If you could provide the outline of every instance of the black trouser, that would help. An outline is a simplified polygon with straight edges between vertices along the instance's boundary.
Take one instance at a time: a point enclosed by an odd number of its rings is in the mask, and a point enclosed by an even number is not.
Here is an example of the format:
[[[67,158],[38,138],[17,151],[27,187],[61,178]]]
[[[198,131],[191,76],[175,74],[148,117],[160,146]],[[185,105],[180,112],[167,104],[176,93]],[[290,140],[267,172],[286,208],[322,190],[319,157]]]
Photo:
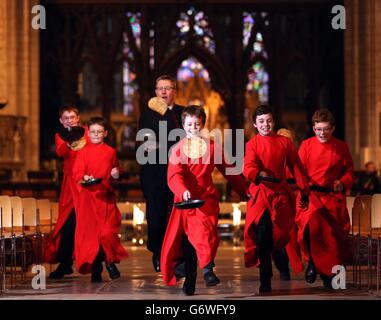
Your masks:
[[[185,267],[185,271],[186,277],[193,276],[195,276],[197,272],[197,256],[196,251],[192,244],[189,241],[186,235],[184,235],[182,245],[184,256]]]
[[[279,250],[275,250],[273,254],[274,260],[274,264],[281,274],[284,273],[289,273],[289,259],[286,251],[285,248],[283,248]]]
[[[260,267],[261,275],[265,278],[271,278],[272,276],[271,254],[273,249],[272,224],[271,218],[269,213],[265,211],[258,224],[257,229],[257,236],[256,240],[257,244],[258,256],[260,260]],[[274,263],[276,267],[280,273],[289,273],[289,259],[285,248],[278,250],[274,250],[273,256],[274,258]]]
[[[72,259],[74,248],[75,229],[76,223],[76,217],[74,209],[73,209],[64,224],[61,230],[61,236],[59,246],[57,253],[57,261],[64,266],[71,267],[73,263],[73,257]]]
[[[311,261],[312,262],[311,248],[310,239],[310,232],[308,224],[305,228],[304,235],[304,243],[306,247],[308,252],[309,258]]]
[[[260,271],[260,280],[269,280],[272,276],[272,266],[271,255],[273,247],[272,227],[272,223],[270,215],[266,210],[262,216],[257,226],[256,239],[257,250],[258,256],[260,263],[259,267]]]
[[[103,268],[102,265],[102,263],[105,259],[105,254],[103,249],[101,245],[98,252],[98,253],[92,265],[92,273],[101,273]]]
[[[158,258],[160,258],[161,249],[165,234],[169,215],[172,209],[173,203],[173,194],[170,190],[167,185],[163,185],[150,192],[146,194],[146,215],[147,221],[148,235],[147,248]]]

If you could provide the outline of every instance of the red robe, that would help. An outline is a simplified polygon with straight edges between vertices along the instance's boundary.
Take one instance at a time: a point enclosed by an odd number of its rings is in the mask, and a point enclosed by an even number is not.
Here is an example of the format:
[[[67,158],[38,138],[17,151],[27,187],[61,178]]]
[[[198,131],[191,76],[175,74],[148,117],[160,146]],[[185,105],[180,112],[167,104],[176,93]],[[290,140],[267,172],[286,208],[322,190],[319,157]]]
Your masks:
[[[89,143],[86,147],[79,151],[73,170],[73,177],[77,182],[77,187],[79,194],[76,229],[75,236],[75,255],[77,270],[81,273],[87,273],[91,271],[91,267],[96,257],[101,245],[105,253],[105,259],[106,263],[118,263],[122,259],[127,257],[127,252],[121,244],[118,235],[121,224],[121,214],[117,207],[115,198],[111,183],[111,171],[113,167],[118,167],[118,163],[115,150],[106,144],[93,144]],[[102,183],[88,187],[82,187],[79,183],[85,174],[93,176],[95,178],[103,178]]]
[[[190,191],[192,199],[201,199],[206,201],[202,207],[195,209],[180,210],[173,207],[169,220],[163,243],[161,255],[161,267],[163,278],[167,285],[176,285],[176,278],[174,272],[174,268],[177,260],[183,256],[181,244],[184,232],[196,251],[200,267],[204,267],[215,258],[219,242],[218,231],[218,225],[219,203],[220,196],[212,181],[212,173],[215,167],[225,176],[239,195],[243,196],[247,196],[247,189],[245,179],[240,175],[226,175],[225,169],[232,166],[227,164],[222,156],[222,164],[214,164],[215,156],[222,150],[211,140],[204,158],[194,159],[189,159],[182,151],[183,145],[188,139],[183,139],[173,147],[169,161],[167,178],[169,187],[174,194],[174,203],[183,201],[183,194],[186,190]],[[176,164],[176,159],[180,158],[181,162]]]
[[[274,249],[279,250],[284,247],[289,243],[292,231],[295,225],[294,219],[295,205],[294,194],[286,182],[286,168],[288,167],[295,178],[297,184],[304,194],[309,194],[308,183],[295,147],[290,139],[273,133],[271,136],[262,136],[258,134],[249,141],[246,145],[246,150],[244,162],[244,175],[251,181],[250,190],[251,198],[247,205],[246,219],[244,233],[245,257],[245,267],[258,266],[260,261],[257,255],[256,244],[256,227],[266,209],[271,217],[273,228],[273,237]],[[257,176],[260,171],[265,171],[269,176],[280,179],[281,183],[266,182],[262,182],[258,184],[255,181]],[[300,272],[302,267],[300,259],[297,254],[290,254],[289,258],[292,267],[295,272]],[[294,247],[294,251],[298,250]]]
[[[293,265],[292,268],[295,273],[301,272],[303,270],[302,257],[301,249],[298,243],[297,235],[298,231],[297,225],[295,222],[290,235],[290,240],[285,248],[290,261],[293,261]],[[296,202],[296,197],[299,192],[299,187],[295,184],[289,184],[288,182],[290,188],[293,192],[292,196],[293,206],[293,214],[295,220],[296,212],[296,206],[298,205]],[[286,171],[286,179],[294,179],[291,173],[289,168],[287,166]]]
[[[75,185],[76,185],[72,175],[73,166],[78,153],[67,146],[67,142],[61,139],[57,132],[55,136],[56,153],[58,157],[64,157],[63,168],[63,179],[60,192],[59,205],[59,213],[55,228],[52,234],[49,238],[47,244],[44,254],[44,261],[48,263],[58,263],[56,259],[61,237],[61,230],[66,221],[73,209],[76,209],[78,197],[78,191]],[[90,143],[88,136],[88,130],[86,126],[85,129],[86,144]]]
[[[308,252],[304,244],[303,237],[305,228],[308,224],[310,229],[311,249],[312,256],[317,272],[331,277],[332,266],[341,264],[347,259],[349,254],[348,239],[350,228],[350,220],[346,205],[345,193],[324,193],[315,191],[311,191],[309,208],[307,212],[297,209],[296,221],[299,229],[298,236],[298,240],[302,249],[303,256],[305,260],[309,260]],[[346,190],[350,190],[354,180],[352,157],[346,143],[333,137],[326,143],[320,143],[316,137],[304,140],[299,150],[299,155],[308,175],[311,185],[317,185],[332,188],[334,180],[340,180],[343,184]]]

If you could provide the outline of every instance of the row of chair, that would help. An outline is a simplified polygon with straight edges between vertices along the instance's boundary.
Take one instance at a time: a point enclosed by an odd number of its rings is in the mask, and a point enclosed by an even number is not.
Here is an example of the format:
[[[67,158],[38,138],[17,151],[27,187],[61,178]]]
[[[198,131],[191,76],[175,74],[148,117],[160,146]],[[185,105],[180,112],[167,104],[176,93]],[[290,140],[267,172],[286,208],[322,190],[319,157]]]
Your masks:
[[[381,267],[380,262],[380,256],[381,252],[378,248],[378,243],[381,238],[381,194],[376,194],[374,195],[364,195],[353,197],[347,197],[347,206],[351,219],[351,230],[353,249],[353,282],[356,287],[361,288],[362,284],[363,273],[365,270],[366,274],[367,284],[368,290],[372,290],[374,286],[373,279],[376,272],[376,277],[377,287],[379,286],[380,280],[379,272]],[[363,270],[365,265],[367,267]]]
[[[21,267],[21,280],[25,280],[27,270],[29,265],[42,262],[43,246],[43,238],[52,231],[58,216],[58,204],[45,199],[25,198],[21,198],[17,196],[10,196],[0,195],[0,292],[4,292],[6,280],[7,268],[10,267],[10,282],[12,287],[16,284],[17,268]]]

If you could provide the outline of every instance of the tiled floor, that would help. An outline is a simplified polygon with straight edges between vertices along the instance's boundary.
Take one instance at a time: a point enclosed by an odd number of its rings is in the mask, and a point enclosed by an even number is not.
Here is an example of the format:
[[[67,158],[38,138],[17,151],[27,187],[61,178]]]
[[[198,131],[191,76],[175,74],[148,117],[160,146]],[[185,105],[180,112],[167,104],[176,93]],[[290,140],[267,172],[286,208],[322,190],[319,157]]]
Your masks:
[[[119,267],[122,274],[121,278],[113,281],[109,280],[107,272],[103,273],[104,283],[92,284],[89,275],[85,276],[76,273],[61,280],[46,280],[46,290],[33,290],[32,285],[32,273],[28,277],[28,281],[12,289],[8,289],[1,298],[14,300],[31,299],[43,300],[47,299],[64,300],[69,299],[84,300],[110,300],[172,300],[185,299],[208,300],[246,300],[257,299],[296,300],[301,299],[316,300],[349,299],[362,300],[381,299],[374,294],[365,289],[360,290],[352,287],[352,273],[347,271],[347,290],[328,290],[324,289],[319,279],[312,286],[303,281],[303,274],[292,275],[292,280],[288,282],[280,282],[279,275],[275,269],[272,284],[273,290],[272,294],[262,295],[258,294],[259,281],[258,276],[258,270],[254,268],[248,269],[243,266],[243,248],[229,245],[221,245],[218,251],[215,270],[222,283],[212,288],[206,288],[200,271],[197,283],[196,294],[190,297],[184,296],[181,289],[182,281],[175,287],[166,287],[159,273],[154,272],[151,263],[151,254],[143,247],[137,247],[127,246],[130,254],[129,258],[121,263]],[[51,269],[46,265],[46,275]]]

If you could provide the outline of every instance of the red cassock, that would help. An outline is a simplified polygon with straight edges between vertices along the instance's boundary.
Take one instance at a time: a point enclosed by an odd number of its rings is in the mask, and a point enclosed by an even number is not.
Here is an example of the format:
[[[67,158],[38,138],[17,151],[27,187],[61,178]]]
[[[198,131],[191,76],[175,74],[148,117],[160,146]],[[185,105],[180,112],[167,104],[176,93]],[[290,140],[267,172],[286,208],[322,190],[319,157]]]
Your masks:
[[[244,233],[245,257],[245,267],[258,266],[260,261],[257,255],[256,244],[256,228],[264,212],[267,210],[271,217],[273,228],[273,239],[274,249],[280,250],[288,244],[295,226],[294,218],[295,212],[295,198],[293,192],[286,182],[286,168],[288,167],[295,178],[297,186],[302,190],[303,194],[309,194],[308,183],[295,147],[290,139],[276,134],[268,136],[262,136],[258,134],[246,144],[246,149],[244,163],[244,175],[251,181],[250,190],[251,198],[247,206],[246,219]],[[300,258],[297,253],[298,248],[286,247],[288,253],[292,269],[296,272],[300,272],[302,269]],[[262,171],[266,172],[268,176],[279,179],[281,183],[266,182],[256,183],[257,174]]]
[[[79,195],[75,239],[75,255],[77,270],[81,273],[87,273],[91,272],[91,267],[96,257],[101,245],[104,251],[106,263],[118,263],[122,259],[128,256],[127,252],[121,244],[118,235],[121,224],[121,214],[117,207],[114,193],[111,184],[111,169],[119,166],[116,155],[116,150],[106,144],[89,144],[79,151],[73,170],[73,176],[76,182],[82,181],[84,174],[93,176],[95,178],[103,178],[102,183],[88,187],[83,187],[78,183],[76,186],[79,191]]]
[[[167,178],[169,187],[174,194],[174,202],[179,202],[183,201],[183,193],[187,190],[189,190],[193,199],[201,199],[206,201],[202,207],[195,209],[180,210],[173,207],[169,220],[163,243],[161,257],[161,267],[163,278],[167,285],[176,285],[176,278],[174,272],[174,268],[177,261],[183,256],[181,244],[184,232],[196,251],[200,268],[204,267],[215,258],[219,242],[218,231],[218,225],[219,203],[220,196],[212,181],[212,173],[215,167],[221,172],[232,185],[235,191],[241,196],[245,197],[247,194],[247,189],[245,179],[240,175],[231,175],[226,173],[225,169],[232,166],[226,163],[220,147],[211,140],[204,157],[196,159],[192,159],[186,156],[183,152],[183,145],[189,140],[183,139],[173,147],[169,161]]]
[[[66,221],[73,209],[77,208],[78,192],[72,174],[73,166],[78,153],[67,146],[67,142],[61,139],[57,132],[55,135],[56,155],[64,158],[63,167],[63,179],[60,192],[59,205],[59,213],[55,228],[52,234],[49,238],[44,254],[44,261],[48,263],[57,263],[56,259],[61,237],[61,230]],[[84,127],[85,129],[86,144],[89,144],[88,131],[87,127]]]
[[[297,234],[298,234],[298,230],[296,222],[294,221],[294,225],[291,231],[290,237],[290,241],[288,243],[285,248],[290,261],[293,261],[293,271],[296,273],[303,271],[302,256],[301,249],[298,243]],[[292,197],[293,205],[293,209],[294,219],[296,215],[296,208],[297,204],[296,201],[296,197],[299,192],[298,186],[294,183],[288,183],[290,188],[293,192]],[[286,171],[286,178],[289,182],[291,180],[294,181],[293,175],[292,175],[289,168],[287,166]]]
[[[315,191],[311,191],[310,202],[308,211],[297,210],[296,220],[299,229],[298,236],[298,240],[301,247],[304,260],[309,260],[308,252],[304,245],[303,238],[305,228],[308,224],[310,232],[310,243],[312,256],[317,272],[328,276],[332,275],[332,266],[341,264],[348,259],[350,252],[349,253],[348,239],[350,228],[350,221],[348,212],[346,206],[346,201],[345,194],[332,192],[326,193]],[[343,184],[346,190],[350,190],[354,180],[353,167],[353,161],[348,146],[343,142],[333,137],[326,143],[320,143],[316,137],[304,140],[299,150],[299,155],[308,175],[311,185],[316,185],[333,189],[333,184],[335,180],[340,180]]]

